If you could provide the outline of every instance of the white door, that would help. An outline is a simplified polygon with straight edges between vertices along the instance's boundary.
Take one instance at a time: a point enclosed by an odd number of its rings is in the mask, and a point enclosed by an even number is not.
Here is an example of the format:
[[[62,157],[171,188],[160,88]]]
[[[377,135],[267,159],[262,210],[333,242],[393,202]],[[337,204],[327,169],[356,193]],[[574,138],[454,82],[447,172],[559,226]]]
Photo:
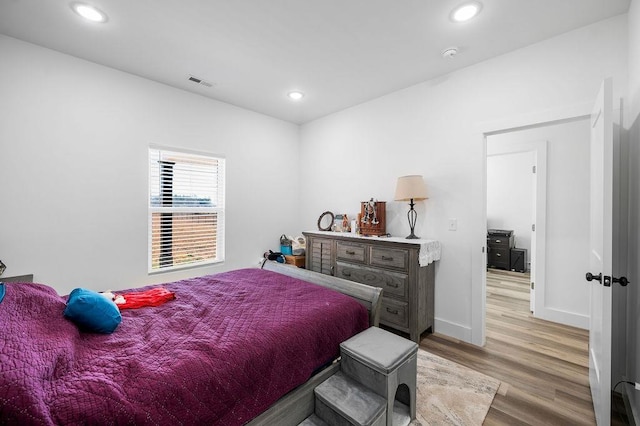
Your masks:
[[[508,144],[501,143],[491,135],[487,139],[487,159],[493,156],[528,153],[532,153],[533,159],[531,172],[532,180],[531,188],[532,196],[531,237],[530,254],[530,311],[537,317],[543,315],[544,311],[545,260],[546,232],[546,205],[547,193],[546,188],[547,174],[546,170],[547,160],[547,140],[534,140],[521,142],[514,140],[508,140]],[[541,296],[536,301],[536,289]]]
[[[613,152],[612,101],[612,80],[608,79],[603,82],[591,115],[590,207],[590,270],[587,276],[590,294],[589,373],[591,391],[597,424],[601,426],[610,425],[611,383],[611,360],[612,258],[612,232]]]

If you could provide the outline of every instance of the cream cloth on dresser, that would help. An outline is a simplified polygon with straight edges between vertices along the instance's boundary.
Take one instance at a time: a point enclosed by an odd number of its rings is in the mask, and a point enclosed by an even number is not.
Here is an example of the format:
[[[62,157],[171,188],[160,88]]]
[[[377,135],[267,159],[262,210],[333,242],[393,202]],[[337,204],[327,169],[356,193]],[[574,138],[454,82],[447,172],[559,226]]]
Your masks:
[[[381,240],[420,245],[419,256],[419,266],[426,266],[435,261],[440,260],[441,254],[441,246],[439,241],[430,239],[408,239],[400,237],[378,237],[374,236],[370,237],[366,237],[351,233],[344,233],[329,231],[313,231],[314,234],[339,235],[337,236],[356,239],[371,240]]]

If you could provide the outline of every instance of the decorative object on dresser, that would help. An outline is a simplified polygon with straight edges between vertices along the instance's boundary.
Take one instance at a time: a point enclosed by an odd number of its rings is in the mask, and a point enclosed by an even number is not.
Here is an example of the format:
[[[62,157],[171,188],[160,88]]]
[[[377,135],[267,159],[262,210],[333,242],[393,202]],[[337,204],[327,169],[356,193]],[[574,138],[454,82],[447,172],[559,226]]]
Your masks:
[[[337,232],[350,232],[350,224],[349,219],[347,214],[336,214],[335,217],[333,225],[331,229],[332,231]]]
[[[322,213],[318,219],[317,226],[318,226],[318,230],[323,231],[330,231],[332,228],[334,221],[335,217],[333,213],[329,211],[326,211]]]
[[[398,177],[395,196],[395,201],[410,201],[410,209],[407,214],[410,230],[410,235],[405,238],[407,239],[418,239],[414,232],[417,218],[417,213],[414,208],[415,204],[414,201],[418,201],[427,199],[425,183],[422,176],[418,175],[410,175],[406,176]]]
[[[434,261],[440,260],[440,242],[433,240],[420,239],[412,240],[395,237],[384,238],[359,236],[351,234],[341,234],[330,232],[311,231],[304,232],[307,242],[306,269],[365,284],[383,289],[382,305],[380,321],[383,325],[409,334],[411,340],[419,342],[421,333],[430,328],[433,333],[434,319]]]
[[[513,230],[488,229],[487,242],[488,251],[487,260],[487,267],[509,270],[511,266],[510,263],[510,259],[511,249],[514,248],[514,234]]]
[[[386,202],[377,201],[372,198],[368,201],[361,202],[361,208],[359,221],[360,225],[360,233],[367,236],[376,235],[374,236],[386,235]]]

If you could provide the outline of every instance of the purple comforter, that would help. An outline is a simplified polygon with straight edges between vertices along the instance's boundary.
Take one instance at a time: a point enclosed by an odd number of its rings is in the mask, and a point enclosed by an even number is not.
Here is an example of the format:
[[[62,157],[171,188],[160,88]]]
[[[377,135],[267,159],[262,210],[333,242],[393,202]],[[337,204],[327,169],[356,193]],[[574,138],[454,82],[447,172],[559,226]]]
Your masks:
[[[6,295],[0,306],[1,339],[0,344],[0,424],[210,424],[233,425],[245,423],[267,408],[283,395],[308,379],[313,371],[338,355],[340,342],[368,327],[367,310],[357,302],[337,292],[275,273],[258,269],[245,269],[171,283],[163,286],[176,293],[176,299],[161,306],[122,311],[123,321],[112,335],[81,333],[74,324],[62,316],[66,301],[51,288],[37,284],[6,284]]]

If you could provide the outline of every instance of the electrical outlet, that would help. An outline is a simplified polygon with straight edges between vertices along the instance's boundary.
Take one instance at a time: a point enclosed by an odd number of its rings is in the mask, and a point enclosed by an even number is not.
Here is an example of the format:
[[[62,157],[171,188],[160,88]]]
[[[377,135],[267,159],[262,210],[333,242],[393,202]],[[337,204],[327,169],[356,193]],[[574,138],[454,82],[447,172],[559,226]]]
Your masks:
[[[457,219],[455,218],[450,218],[448,222],[448,227],[449,231],[456,231],[457,229]]]

